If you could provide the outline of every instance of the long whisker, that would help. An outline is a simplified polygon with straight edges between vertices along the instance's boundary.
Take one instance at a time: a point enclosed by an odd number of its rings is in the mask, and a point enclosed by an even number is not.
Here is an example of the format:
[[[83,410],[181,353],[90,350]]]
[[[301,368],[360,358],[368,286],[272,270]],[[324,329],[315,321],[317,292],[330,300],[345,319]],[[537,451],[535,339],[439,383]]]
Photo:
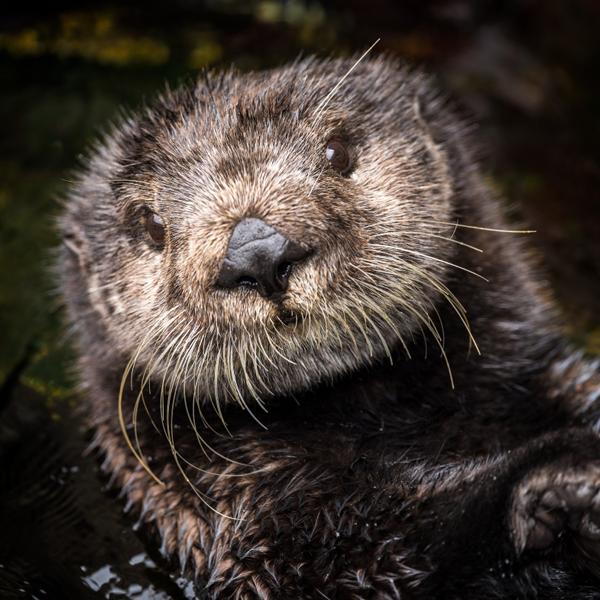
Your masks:
[[[331,91],[327,94],[323,100],[318,105],[315,112],[315,116],[319,116],[331,99],[342,85],[346,79],[352,72],[364,59],[379,42],[381,38],[378,38],[358,59],[341,78]]]
[[[457,239],[440,235],[425,231],[409,231],[403,230],[401,235],[412,235],[418,237],[425,236],[443,240],[448,241],[467,248],[481,253],[485,251],[480,248]]]
[[[533,230],[527,229],[523,230],[513,229],[505,229],[491,228],[482,226],[462,224],[463,223],[431,220],[429,223],[449,226],[453,227],[457,227],[491,232],[497,233],[520,234],[530,234],[537,233],[537,230]]]
[[[164,487],[165,486],[164,482],[157,477],[144,460],[142,456],[138,453],[131,440],[127,431],[123,410],[123,401],[125,382],[127,378],[126,374],[121,381],[118,398],[118,417],[121,430],[125,440],[130,450],[140,464],[152,478],[155,482]],[[126,370],[129,368],[129,365]]]
[[[437,257],[435,257],[419,251],[410,249],[397,245],[373,244],[373,246],[389,250],[393,250],[407,253],[422,257],[432,261],[439,262],[446,265],[468,273],[487,282],[490,281],[482,275],[465,267],[456,264]]]
[[[151,327],[146,335],[142,340],[128,362],[123,372],[119,389],[117,406],[119,425],[127,445],[138,462],[157,483],[164,486],[164,484],[153,472],[143,458],[139,443],[137,428],[137,408],[139,404],[137,398],[134,405],[133,418],[134,433],[136,441],[136,447],[132,442],[128,434],[124,416],[123,405],[125,385],[129,375],[133,376],[133,370],[140,355],[153,337],[159,335]]]

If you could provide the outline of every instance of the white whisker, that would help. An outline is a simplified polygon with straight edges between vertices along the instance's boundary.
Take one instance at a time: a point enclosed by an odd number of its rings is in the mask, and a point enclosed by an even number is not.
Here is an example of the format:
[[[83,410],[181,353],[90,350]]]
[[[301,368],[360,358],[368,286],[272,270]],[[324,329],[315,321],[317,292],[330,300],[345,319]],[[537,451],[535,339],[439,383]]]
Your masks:
[[[357,60],[342,77],[339,81],[334,87],[317,106],[315,113],[315,117],[318,117],[327,105],[328,103],[342,85],[346,79],[379,42],[381,38],[378,38]]]

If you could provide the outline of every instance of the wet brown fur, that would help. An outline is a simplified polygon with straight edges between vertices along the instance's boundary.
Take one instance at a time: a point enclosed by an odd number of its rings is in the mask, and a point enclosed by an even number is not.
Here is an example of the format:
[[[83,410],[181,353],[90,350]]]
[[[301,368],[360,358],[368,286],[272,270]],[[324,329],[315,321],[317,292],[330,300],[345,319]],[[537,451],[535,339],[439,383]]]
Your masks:
[[[467,130],[424,76],[385,58],[362,61],[326,104],[322,102],[354,62],[308,60],[264,73],[211,75],[159,99],[153,106],[121,122],[91,154],[67,200],[61,226],[65,242],[58,265],[71,325],[76,336],[85,409],[112,482],[123,493],[128,511],[157,536],[163,553],[211,598],[598,598],[599,550],[590,533],[568,528],[542,550],[528,548],[538,496],[550,486],[560,490],[578,482],[600,489],[600,448],[595,431],[600,393],[599,367],[571,349],[562,337],[550,298],[519,234],[496,232],[507,228],[495,197],[482,180]],[[235,223],[256,216],[312,251],[309,260],[293,271],[285,297],[272,303],[249,289],[221,290],[213,286]],[[334,134],[346,140],[355,162],[347,178],[327,167],[324,146]],[[162,215],[168,227],[164,250],[152,246],[141,224],[141,213],[148,208]],[[117,405],[123,373],[129,365],[122,395],[125,424],[145,467],[133,455],[120,432]],[[600,508],[593,503],[576,511],[566,499],[562,512],[594,521]]]

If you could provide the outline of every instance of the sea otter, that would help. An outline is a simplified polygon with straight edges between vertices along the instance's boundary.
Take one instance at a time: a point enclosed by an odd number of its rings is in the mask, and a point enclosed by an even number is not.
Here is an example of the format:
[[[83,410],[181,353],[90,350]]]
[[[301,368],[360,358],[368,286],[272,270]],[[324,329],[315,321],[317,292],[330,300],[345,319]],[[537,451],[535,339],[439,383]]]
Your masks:
[[[173,565],[196,581],[199,596],[222,599],[377,599],[600,598],[600,367],[567,344],[541,272],[527,253],[522,232],[506,225],[498,201],[481,176],[469,129],[427,77],[389,58],[325,60],[307,59],[266,72],[206,74],[122,121],[93,149],[68,192],[60,222],[63,244],[56,262],[71,328],[75,336],[82,403],[111,483],[121,491],[127,507]]]

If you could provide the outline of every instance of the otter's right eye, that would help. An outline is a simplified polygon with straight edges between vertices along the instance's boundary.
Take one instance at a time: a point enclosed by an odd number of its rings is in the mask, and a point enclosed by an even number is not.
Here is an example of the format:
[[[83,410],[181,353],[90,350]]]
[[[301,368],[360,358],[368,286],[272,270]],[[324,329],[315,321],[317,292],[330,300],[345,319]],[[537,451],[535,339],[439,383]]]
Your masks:
[[[165,227],[164,222],[160,216],[156,213],[148,210],[144,217],[144,225],[151,239],[157,246],[162,248],[164,246],[165,238]]]

